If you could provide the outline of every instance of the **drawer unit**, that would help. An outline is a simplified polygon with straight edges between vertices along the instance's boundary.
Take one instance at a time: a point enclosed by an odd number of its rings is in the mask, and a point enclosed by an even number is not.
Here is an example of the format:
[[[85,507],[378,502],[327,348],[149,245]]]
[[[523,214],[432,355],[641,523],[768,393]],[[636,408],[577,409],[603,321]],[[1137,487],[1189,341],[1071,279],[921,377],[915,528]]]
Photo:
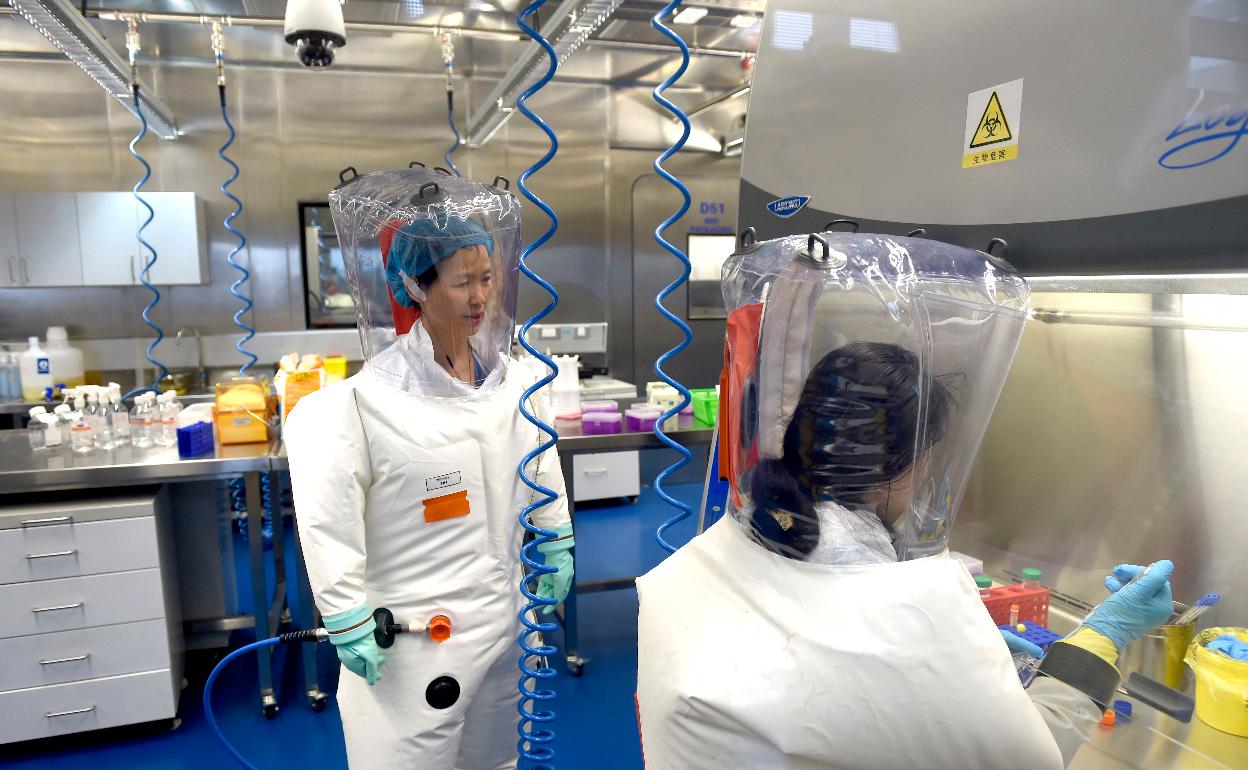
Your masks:
[[[574,455],[572,459],[574,480],[573,495],[574,502],[620,497],[636,496],[640,493],[639,454],[636,450],[616,452],[592,453]]]
[[[166,669],[135,674],[5,692],[0,693],[0,744],[49,737],[134,723],[173,718],[177,712],[171,671]]]
[[[160,569],[143,570],[0,586],[0,639],[33,634],[37,634],[162,618],[166,616]]]
[[[131,518],[0,529],[0,584],[34,581],[159,567],[155,518],[151,516]]]
[[[168,627],[163,619],[53,633],[17,637],[0,640],[0,691],[15,690],[166,668],[170,666]]]

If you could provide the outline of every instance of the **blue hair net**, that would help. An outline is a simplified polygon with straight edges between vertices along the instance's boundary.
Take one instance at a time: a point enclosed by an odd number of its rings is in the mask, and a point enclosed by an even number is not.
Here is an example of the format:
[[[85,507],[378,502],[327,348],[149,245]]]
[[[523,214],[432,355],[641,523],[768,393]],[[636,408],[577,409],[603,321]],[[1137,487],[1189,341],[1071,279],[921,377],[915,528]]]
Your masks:
[[[488,252],[494,249],[493,239],[482,226],[473,220],[450,217],[442,227],[435,220],[422,217],[399,228],[395,234],[387,256],[385,272],[390,291],[396,302],[403,307],[413,307],[415,302],[406,289],[400,272],[405,273],[413,279],[437,265],[461,249],[476,245],[484,246]]]

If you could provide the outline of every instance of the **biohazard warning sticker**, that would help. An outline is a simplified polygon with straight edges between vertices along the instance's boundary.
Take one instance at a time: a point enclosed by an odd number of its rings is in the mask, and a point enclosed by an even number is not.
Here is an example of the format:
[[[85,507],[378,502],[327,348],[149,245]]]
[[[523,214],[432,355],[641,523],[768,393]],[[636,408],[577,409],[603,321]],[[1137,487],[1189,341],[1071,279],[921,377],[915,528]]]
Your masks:
[[[1019,136],[1021,131],[1021,106],[1023,79],[1020,79],[972,93],[968,97],[964,141],[962,147],[962,168],[970,168],[993,164],[1015,159],[1018,155]]]

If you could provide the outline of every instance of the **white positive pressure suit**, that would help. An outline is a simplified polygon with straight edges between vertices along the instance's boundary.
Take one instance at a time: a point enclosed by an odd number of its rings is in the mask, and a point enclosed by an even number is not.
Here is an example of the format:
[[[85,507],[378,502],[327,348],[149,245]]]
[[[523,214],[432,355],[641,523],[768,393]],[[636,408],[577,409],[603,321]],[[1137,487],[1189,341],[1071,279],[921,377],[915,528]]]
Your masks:
[[[977,252],[921,239],[826,233],[742,246],[723,267],[728,315],[726,391],[721,393],[721,467],[730,481],[729,514],[639,580],[638,709],[646,770],[841,770],[1062,768],[1102,713],[1085,689],[1042,675],[1026,690],[966,568],[947,556],[947,541],[968,473],[1018,343],[1029,295],[1026,284],[1009,265]],[[1078,664],[1114,676],[1112,664],[1077,649]]]
[[[515,297],[515,243],[518,236],[518,207],[512,196],[486,186],[425,171],[405,171],[365,175],[330,195],[360,317],[366,364],[357,375],[303,398],[289,417],[285,433],[301,543],[316,604],[325,617],[362,607],[390,609],[397,621],[418,627],[439,615],[451,620],[451,637],[440,643],[416,632],[397,636],[374,685],[344,671],[337,694],[352,768],[420,768],[424,770],[492,770],[516,766],[519,613],[526,602],[519,590],[522,529],[517,515],[535,496],[517,477],[518,461],[546,438],[516,410],[527,383],[507,359]],[[456,231],[445,236],[446,255],[471,240],[489,253],[494,291],[482,318],[469,318],[471,358],[478,382],[465,384],[439,364],[428,320],[433,308],[422,303],[423,318],[406,327],[394,295],[401,239],[427,236],[413,220]],[[533,514],[537,526],[552,529],[569,521],[560,464],[552,450],[529,468],[539,483],[556,491],[560,499]]]

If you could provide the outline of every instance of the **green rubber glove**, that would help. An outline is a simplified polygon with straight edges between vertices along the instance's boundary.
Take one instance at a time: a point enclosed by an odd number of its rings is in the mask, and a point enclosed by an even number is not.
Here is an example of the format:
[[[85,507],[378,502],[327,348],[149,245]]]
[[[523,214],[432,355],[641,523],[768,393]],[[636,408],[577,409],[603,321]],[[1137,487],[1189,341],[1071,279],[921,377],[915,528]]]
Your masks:
[[[386,658],[377,645],[373,634],[376,624],[367,605],[363,605],[352,610],[323,617],[325,627],[330,633],[330,640],[342,665],[353,673],[365,679],[370,686],[383,678],[379,670]]]
[[[570,551],[575,545],[571,523],[555,527],[556,539],[538,546],[538,550],[544,555],[546,565],[557,569],[555,573],[541,575],[538,582],[537,595],[544,598],[554,598],[557,604],[544,606],[542,614],[552,614],[557,605],[563,603],[573,587],[574,575],[574,561]]]
[[[1169,579],[1174,565],[1168,560],[1161,560],[1147,567],[1124,564],[1117,566],[1112,575],[1106,578],[1106,586],[1113,594],[1093,610],[1084,621],[1082,625],[1095,629],[1114,642],[1120,653],[1134,640],[1165,622],[1173,612],[1173,600]]]

